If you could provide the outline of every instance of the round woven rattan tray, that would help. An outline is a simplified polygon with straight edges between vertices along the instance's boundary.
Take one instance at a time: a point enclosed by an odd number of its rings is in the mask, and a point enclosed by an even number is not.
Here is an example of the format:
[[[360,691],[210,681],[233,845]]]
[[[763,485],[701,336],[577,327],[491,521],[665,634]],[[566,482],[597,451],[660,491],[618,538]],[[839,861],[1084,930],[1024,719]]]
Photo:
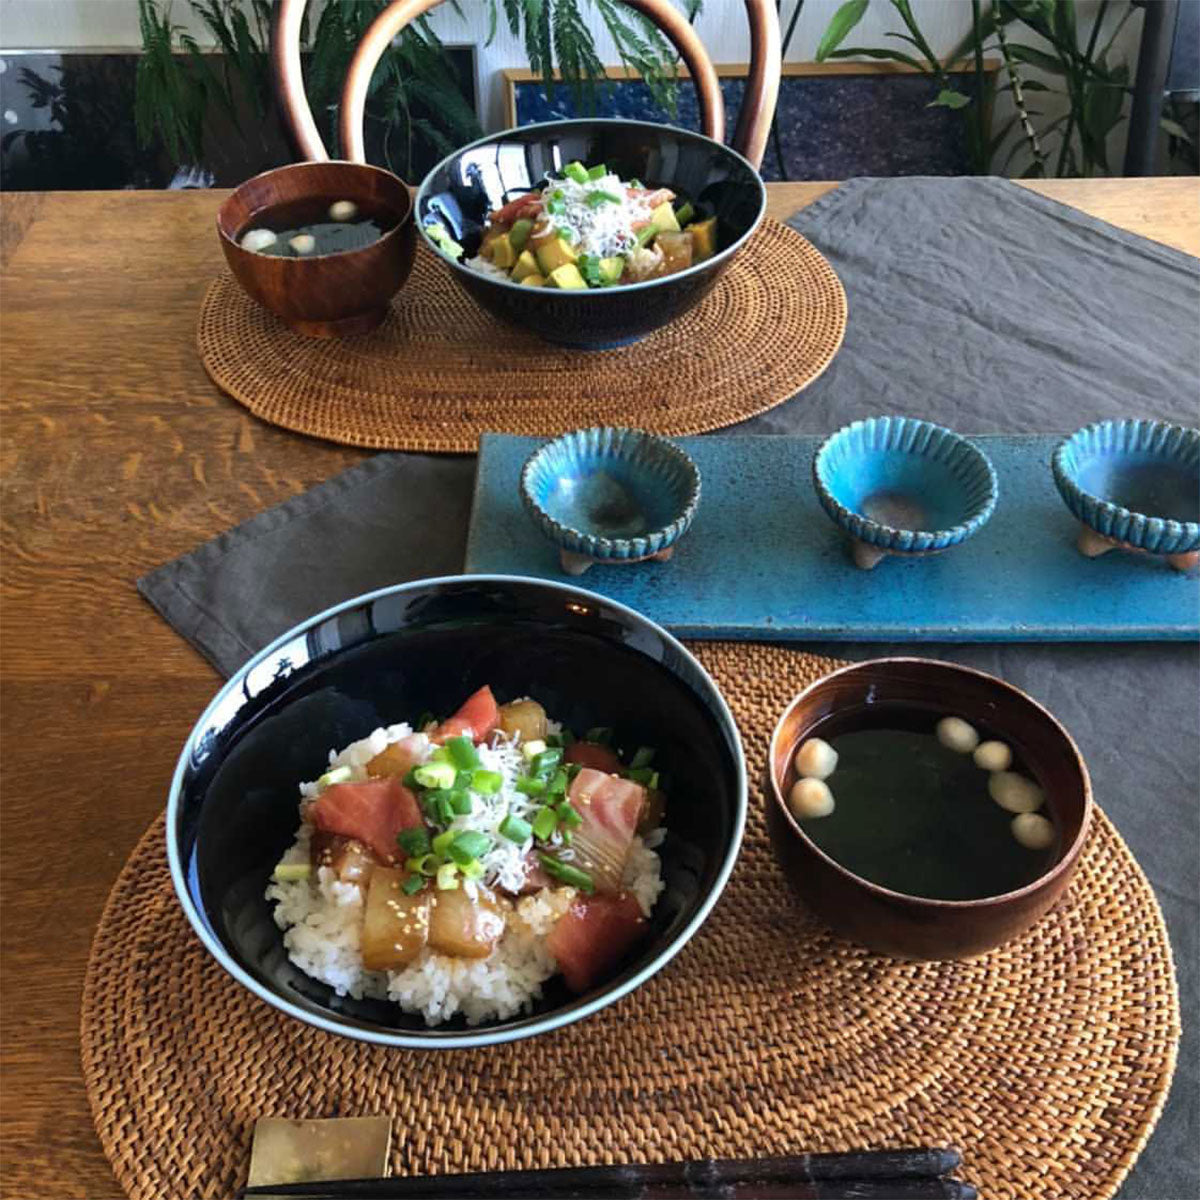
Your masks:
[[[121,1185],[137,1199],[227,1197],[245,1179],[255,1118],[392,1114],[396,1173],[421,1173],[763,1154],[923,1143],[959,1145],[967,1178],[990,1200],[1103,1200],[1113,1194],[1151,1132],[1170,1084],[1179,1032],[1178,1004],[1167,933],[1150,887],[1119,836],[1100,813],[1065,901],[1017,943],[968,964],[913,964],[879,958],[833,936],[791,898],[766,841],[761,795],[753,794],[745,845],[727,891],[704,927],[676,959],[637,992],[586,1021],[545,1037],[474,1052],[402,1052],[339,1039],[282,1016],[241,989],[208,957],[180,912],[167,874],[161,818],[145,835],[114,887],[91,952],[82,1015],[83,1064],[96,1127]],[[838,664],[778,646],[710,643],[694,647],[729,699],[747,744],[751,780],[760,778],[769,729],[794,691]]]
[[[343,340],[317,340],[296,335],[247,296],[229,274],[215,280],[202,303],[198,334],[200,357],[215,383],[262,420],[326,440],[379,449],[474,453],[481,432],[549,436],[591,424],[633,425],[666,435],[696,434],[735,424],[788,400],[823,372],[841,345],[847,318],[846,294],[828,262],[809,242],[782,224],[767,220],[702,301],[682,317],[631,346],[590,353],[554,347],[491,317],[453,283],[444,264],[420,245],[411,277],[395,298],[385,324],[370,334]]]

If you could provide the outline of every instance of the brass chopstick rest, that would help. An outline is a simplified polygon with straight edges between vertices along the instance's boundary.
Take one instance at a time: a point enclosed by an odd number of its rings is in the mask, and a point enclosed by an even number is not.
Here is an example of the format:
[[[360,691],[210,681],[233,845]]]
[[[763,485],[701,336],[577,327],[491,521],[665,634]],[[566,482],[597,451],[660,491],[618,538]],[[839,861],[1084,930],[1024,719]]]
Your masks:
[[[252,1147],[248,1186],[253,1187],[364,1178],[385,1178],[388,1172],[392,1122],[388,1116],[299,1120],[265,1117],[256,1122]]]

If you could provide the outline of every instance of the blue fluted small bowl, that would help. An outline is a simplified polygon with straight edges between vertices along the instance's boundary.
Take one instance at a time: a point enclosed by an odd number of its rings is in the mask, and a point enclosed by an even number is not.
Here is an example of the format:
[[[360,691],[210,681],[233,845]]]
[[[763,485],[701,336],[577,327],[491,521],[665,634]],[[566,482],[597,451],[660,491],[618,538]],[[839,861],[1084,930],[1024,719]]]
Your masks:
[[[1081,523],[1105,538],[1150,553],[1168,555],[1187,554],[1200,549],[1200,431],[1152,420],[1119,420],[1091,424],[1062,441],[1053,455],[1052,468],[1056,485],[1069,510]]]
[[[855,422],[834,433],[819,448],[813,462],[814,484],[822,506],[833,521],[859,542],[887,553],[930,553],[964,542],[987,522],[995,508],[998,490],[996,474],[989,460],[970,442],[943,426],[912,418],[880,417]]]
[[[612,427],[594,427],[568,433],[545,444],[531,455],[521,472],[520,491],[527,510],[542,532],[561,549],[565,569],[576,574],[593,562],[633,562],[653,557],[666,558],[689,527],[700,501],[701,477],[693,460],[672,442],[640,430]]]

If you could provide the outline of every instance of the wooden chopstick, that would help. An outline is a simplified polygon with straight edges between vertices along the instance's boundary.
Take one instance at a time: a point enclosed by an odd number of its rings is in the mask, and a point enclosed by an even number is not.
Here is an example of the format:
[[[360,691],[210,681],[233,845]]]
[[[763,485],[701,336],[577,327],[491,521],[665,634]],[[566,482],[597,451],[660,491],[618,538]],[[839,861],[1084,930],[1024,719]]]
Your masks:
[[[248,1188],[241,1194],[244,1198],[302,1197],[338,1200],[484,1200],[520,1197],[536,1200],[648,1200],[653,1196],[672,1200],[702,1196],[789,1197],[793,1200],[974,1200],[975,1188],[946,1176],[961,1164],[961,1156],[953,1149],[913,1148],[833,1154],[806,1154],[750,1160],[703,1160],[684,1163],[585,1167],[277,1185]]]

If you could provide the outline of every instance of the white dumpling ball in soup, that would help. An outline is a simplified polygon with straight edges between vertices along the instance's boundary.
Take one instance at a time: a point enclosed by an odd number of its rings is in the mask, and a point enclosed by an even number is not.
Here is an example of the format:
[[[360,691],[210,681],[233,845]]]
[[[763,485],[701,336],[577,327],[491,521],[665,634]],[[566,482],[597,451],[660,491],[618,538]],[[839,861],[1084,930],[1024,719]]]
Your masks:
[[[973,757],[976,765],[985,771],[992,772],[1006,771],[1011,766],[1013,759],[1012,751],[1008,745],[1000,741],[992,740],[983,742],[975,749]]]
[[[834,811],[835,805],[834,797],[828,785],[822,780],[811,778],[800,778],[791,788],[788,801],[790,810],[797,820],[811,819],[828,816]]]
[[[797,773],[802,777],[818,780],[825,780],[835,771],[838,760],[838,753],[830,744],[821,738],[814,737],[806,740],[801,744],[795,755],[794,762]]]
[[[328,212],[330,219],[337,222],[348,222],[354,220],[358,212],[357,205],[351,200],[337,200],[330,205]]]
[[[959,717],[950,716],[938,721],[936,728],[936,735],[940,743],[956,753],[968,754],[975,750],[980,740],[978,732],[970,723]]]
[[[988,791],[992,798],[1007,811],[1018,814],[1034,812],[1043,805],[1045,797],[1041,788],[1032,781],[1017,773],[1009,771],[999,771],[991,774],[988,781]]]
[[[1012,835],[1019,844],[1030,850],[1040,850],[1048,848],[1053,842],[1055,837],[1054,827],[1050,820],[1036,812],[1027,812],[1016,815],[1011,823]]]
[[[254,253],[260,253],[277,241],[277,234],[269,229],[259,228],[250,230],[243,235],[240,241],[241,248]]]
[[[302,233],[291,238],[289,244],[294,251],[300,255],[307,255],[312,253],[316,247],[316,239],[312,234]]]

